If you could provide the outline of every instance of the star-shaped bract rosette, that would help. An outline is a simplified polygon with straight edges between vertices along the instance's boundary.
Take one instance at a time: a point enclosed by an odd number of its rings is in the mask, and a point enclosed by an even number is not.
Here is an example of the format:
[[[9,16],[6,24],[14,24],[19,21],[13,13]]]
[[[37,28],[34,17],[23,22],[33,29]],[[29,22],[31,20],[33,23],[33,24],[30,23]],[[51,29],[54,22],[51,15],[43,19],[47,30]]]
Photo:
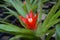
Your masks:
[[[37,24],[36,24],[38,16],[38,14],[35,14],[35,16],[32,10],[31,10],[29,14],[26,15],[26,18],[22,16],[20,16],[20,18],[26,25],[27,30],[28,29],[35,30],[37,29]]]

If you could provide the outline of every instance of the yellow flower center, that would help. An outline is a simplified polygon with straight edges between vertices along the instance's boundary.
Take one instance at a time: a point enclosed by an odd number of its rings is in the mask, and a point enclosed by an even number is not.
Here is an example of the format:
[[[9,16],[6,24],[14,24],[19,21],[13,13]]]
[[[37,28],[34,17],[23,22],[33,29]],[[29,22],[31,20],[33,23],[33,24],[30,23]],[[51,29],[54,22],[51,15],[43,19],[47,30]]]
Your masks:
[[[32,20],[33,22],[32,18],[28,18],[28,20],[31,24]]]

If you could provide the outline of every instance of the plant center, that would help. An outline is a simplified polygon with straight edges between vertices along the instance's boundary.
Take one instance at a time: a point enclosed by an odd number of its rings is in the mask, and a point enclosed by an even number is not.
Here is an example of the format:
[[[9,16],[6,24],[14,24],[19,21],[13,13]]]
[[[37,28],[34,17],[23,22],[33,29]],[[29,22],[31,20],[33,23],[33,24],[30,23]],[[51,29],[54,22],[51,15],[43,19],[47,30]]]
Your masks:
[[[33,22],[32,18],[28,18],[28,20],[31,24],[32,20]]]

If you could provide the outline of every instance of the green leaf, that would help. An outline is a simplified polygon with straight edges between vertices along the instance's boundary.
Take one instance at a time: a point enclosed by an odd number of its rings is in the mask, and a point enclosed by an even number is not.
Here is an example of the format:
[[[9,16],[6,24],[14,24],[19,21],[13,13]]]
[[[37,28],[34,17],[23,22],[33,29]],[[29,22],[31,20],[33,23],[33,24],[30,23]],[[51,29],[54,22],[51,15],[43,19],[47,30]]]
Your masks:
[[[21,37],[23,37],[25,36],[17,35],[13,37],[8,40],[17,40]]]
[[[50,40],[50,39],[55,32],[55,29],[52,29],[48,31],[48,34],[45,40]]]
[[[3,1],[9,2],[11,1],[5,0]]]
[[[59,1],[59,2],[54,5],[48,14],[45,20],[44,21],[42,26],[45,27],[49,22],[49,21],[55,13],[60,5],[60,0]]]
[[[38,6],[35,4],[33,5],[31,5],[32,10],[35,12],[36,12]]]
[[[40,29],[42,25],[42,6],[43,8],[42,4],[43,6],[42,0],[39,0],[38,3],[38,9],[37,10],[39,14],[39,19],[38,17],[40,24],[39,22],[38,27],[36,33],[37,36],[41,36],[39,35],[40,33]]]
[[[4,21],[8,18],[12,16],[13,15],[9,15],[2,20],[3,21]]]
[[[37,2],[37,0],[34,0],[34,1],[32,5],[36,4]]]
[[[56,27],[56,40],[60,40],[60,24],[57,24]]]
[[[32,11],[31,7],[31,3],[30,5],[29,0],[26,0],[26,5],[28,13],[30,12],[31,9]]]
[[[25,26],[21,20],[20,19],[18,14],[14,11],[6,7],[5,8],[10,12],[8,14],[14,15],[19,21],[21,24],[21,25],[25,27]]]
[[[41,27],[40,25],[39,33],[38,31],[37,36],[44,36],[42,35],[46,34],[47,30],[52,26],[57,23],[60,22],[60,19],[55,19],[55,21],[48,22],[50,21],[50,20],[53,16],[54,14],[55,16],[55,13],[60,5],[59,3],[60,3],[60,0],[59,1],[59,2],[52,7],[51,11],[49,12],[47,16],[42,25]]]
[[[22,38],[22,40],[42,40],[40,38],[33,36],[21,35],[17,35],[13,37],[9,40],[19,40],[17,39]]]
[[[59,22],[60,22],[60,19],[56,19],[55,21],[50,21],[52,22],[46,25],[46,29],[43,29],[47,31],[50,27]]]
[[[22,35],[17,35],[13,37],[8,40],[17,40],[22,37],[25,37],[25,34],[24,36]]]
[[[22,8],[24,5],[21,0],[16,0],[16,1]]]
[[[14,25],[10,24],[0,24],[0,31],[3,30],[6,32],[13,33],[15,34],[15,32],[17,36],[18,34],[21,35],[21,34],[24,35],[33,35],[33,32],[30,30],[22,28],[20,28]]]
[[[46,33],[50,27],[59,22],[60,22],[60,19],[56,19],[55,21],[50,21],[52,22],[48,24],[44,27],[41,27],[41,25],[39,31],[37,32],[37,36],[41,36],[40,37],[44,35],[45,33],[46,35]]]
[[[18,40],[19,38],[23,38],[31,39],[32,37],[33,36],[21,35],[17,35],[13,37],[9,40]],[[23,39],[25,40],[27,39]]]
[[[60,10],[53,16],[52,17],[49,22],[54,21],[56,19],[60,16]]]
[[[39,19],[41,23],[42,17],[42,9],[43,5],[42,0],[39,0],[38,3],[38,10],[37,10],[39,14]]]
[[[19,21],[20,23],[20,19],[18,14],[16,14],[18,13],[10,9],[5,6],[3,7],[5,8],[10,12],[7,12],[7,14],[14,15]]]
[[[6,8],[9,12],[10,13],[7,13],[15,16],[18,18],[20,16],[17,14],[18,13],[6,7],[3,8]]]
[[[40,22],[38,25],[38,27],[36,31],[36,36],[39,36],[40,38],[40,29],[42,25]]]
[[[26,12],[23,10],[21,1],[17,0],[9,0],[9,1],[17,11],[19,14],[25,17],[26,16]],[[20,4],[21,4],[21,5],[20,6]]]
[[[41,2],[46,2],[50,0],[44,0]]]
[[[32,1],[34,0],[30,0],[30,3],[34,2]]]
[[[48,28],[49,28],[55,24],[59,22],[60,22],[60,18],[58,19],[53,20],[55,21],[48,22],[50,23],[45,26]]]
[[[43,30],[45,31],[46,30],[47,31],[50,27],[59,22],[60,22],[60,19],[56,19],[60,16],[60,9],[56,14],[52,16],[52,17],[48,23],[44,28],[47,28],[45,29]]]

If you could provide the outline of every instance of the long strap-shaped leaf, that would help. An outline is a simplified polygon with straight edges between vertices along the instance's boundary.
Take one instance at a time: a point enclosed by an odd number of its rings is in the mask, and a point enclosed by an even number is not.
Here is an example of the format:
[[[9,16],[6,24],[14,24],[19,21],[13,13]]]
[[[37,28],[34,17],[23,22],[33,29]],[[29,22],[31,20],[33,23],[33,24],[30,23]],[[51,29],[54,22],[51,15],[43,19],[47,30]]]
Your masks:
[[[11,13],[7,13],[13,15],[18,19],[21,24],[21,25],[25,27],[25,26],[21,20],[20,19],[18,14],[16,14],[18,13],[6,7],[5,8]]]
[[[42,0],[38,0],[38,10],[37,10],[39,14],[39,19],[41,22],[42,18],[42,6],[43,8],[42,4],[43,6]]]
[[[13,15],[9,15],[2,20],[3,21],[4,21]]]
[[[30,3],[34,2],[32,1],[34,0],[30,0]]]
[[[24,4],[20,1],[22,0],[16,0],[16,1],[18,4],[18,6],[19,4],[22,8]]]
[[[26,4],[27,10],[29,13],[31,9],[32,11],[31,7],[31,3],[30,5],[29,0],[26,0]]]
[[[25,17],[26,16],[26,12],[23,10],[22,5],[19,5],[22,4],[21,1],[17,0],[8,0],[10,1],[7,0],[6,1],[10,2],[13,6],[18,12],[20,14]],[[19,2],[20,2],[21,3],[19,3]]]
[[[48,24],[44,27],[41,27],[40,32],[40,36],[44,35],[48,30],[50,27],[59,22],[60,22],[60,19],[56,19],[55,21],[50,21],[52,22]]]
[[[60,16],[60,10],[53,16],[52,17],[49,22],[54,21],[56,19]]]
[[[57,24],[56,27],[56,40],[60,40],[60,24]]]
[[[34,33],[30,30],[21,28],[20,28],[14,25],[10,24],[0,24],[0,32],[5,32],[9,33],[13,34],[11,33],[18,35],[18,34],[21,35],[21,34],[24,35],[29,35]]]
[[[50,40],[50,39],[55,32],[55,28],[50,30],[49,30],[48,34],[46,38],[46,40]]]
[[[39,18],[38,18],[40,23],[38,25],[37,31],[36,32],[37,36],[41,36],[39,35],[40,33],[40,28],[42,25],[42,19],[41,21],[42,17],[42,3],[43,5],[42,0],[38,0],[38,10],[37,10],[39,14]]]
[[[60,19],[58,19],[56,18],[60,16],[60,9],[50,20],[48,24],[46,26],[42,27],[43,31],[41,32],[45,32],[42,34],[46,33],[49,28],[55,24],[59,22],[60,22]]]
[[[13,15],[18,18],[20,16],[17,14],[18,13],[10,9],[5,6],[3,7],[5,8],[9,11],[8,15],[9,14]]]
[[[44,0],[41,2],[46,2],[50,0]]]
[[[34,0],[33,4],[31,5],[35,5],[37,2],[37,0]]]
[[[17,40],[22,37],[24,38],[24,37],[30,39],[34,40],[33,39],[33,36],[21,35],[17,35],[13,37],[9,40]],[[25,40],[26,40],[27,39],[25,39]]]
[[[52,8],[51,11],[48,13],[48,16],[46,17],[45,21],[44,21],[42,26],[39,26],[39,28],[37,29],[38,31],[36,33],[37,36],[43,36],[47,31],[52,26],[57,23],[60,22],[60,19],[55,19],[55,21],[51,21],[51,23],[48,22],[49,22],[52,17],[55,13],[60,5],[59,2],[60,3],[60,0],[59,1],[57,4],[55,4]],[[48,23],[49,23],[49,24]]]
[[[48,15],[43,23],[42,27],[43,25],[45,27],[48,23],[49,21],[55,13],[58,8],[60,5],[60,0],[59,1],[59,2],[53,6],[51,10],[48,14]]]

